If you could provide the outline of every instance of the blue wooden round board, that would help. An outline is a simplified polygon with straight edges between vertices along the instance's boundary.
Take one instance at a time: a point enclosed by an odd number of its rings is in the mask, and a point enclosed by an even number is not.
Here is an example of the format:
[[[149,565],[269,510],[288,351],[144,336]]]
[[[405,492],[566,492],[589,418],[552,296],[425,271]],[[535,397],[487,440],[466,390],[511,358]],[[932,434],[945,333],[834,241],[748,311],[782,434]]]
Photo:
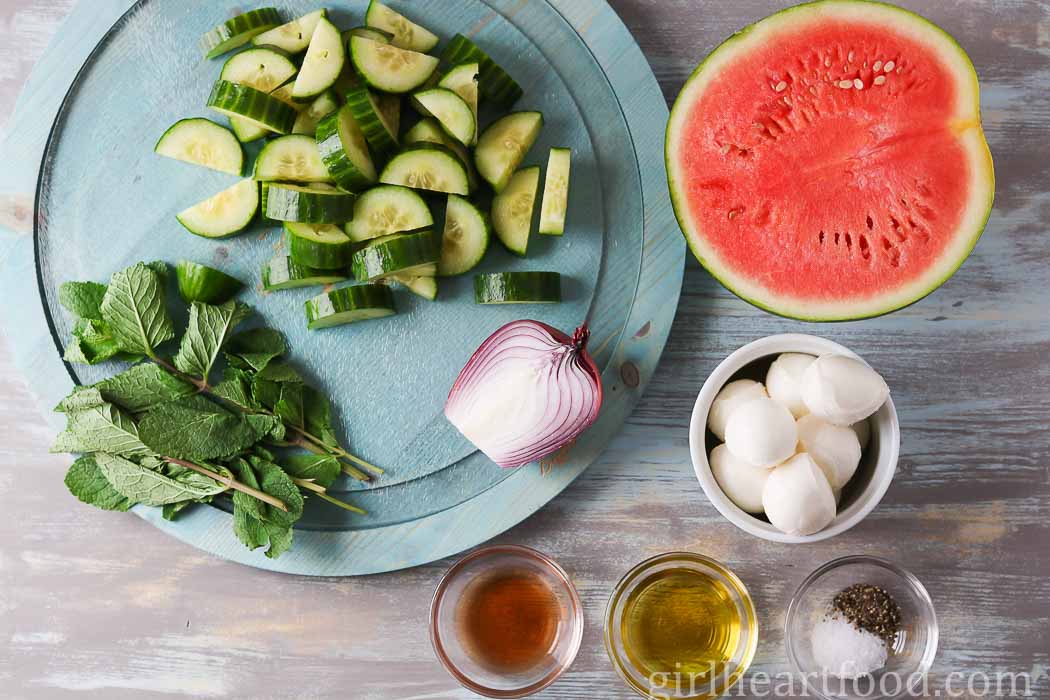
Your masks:
[[[280,571],[318,575],[352,575],[388,571],[428,562],[473,546],[519,522],[556,495],[596,458],[633,408],[659,359],[677,304],[686,250],[667,199],[662,150],[667,107],[649,67],[627,30],[604,1],[392,0],[390,4],[447,39],[458,31],[472,37],[520,82],[526,94],[514,108],[542,110],[546,124],[525,165],[544,164],[550,146],[571,147],[573,155],[569,213],[564,237],[534,236],[524,261],[494,247],[478,271],[549,269],[563,273],[565,301],[558,305],[481,307],[473,303],[469,276],[442,281],[438,301],[431,303],[401,292],[398,316],[316,332],[306,331],[301,304],[315,289],[263,295],[255,285],[241,296],[256,309],[258,321],[282,331],[289,341],[292,361],[332,397],[350,449],[387,469],[387,475],[368,486],[347,480],[332,491],[370,511],[361,517],[314,501],[297,529],[293,550],[274,561],[245,549],[232,533],[229,514],[217,507],[198,507],[167,523],[154,508],[135,511],[163,530],[202,549],[242,563]],[[52,403],[74,383],[89,383],[113,372],[115,367],[64,366],[59,357],[73,323],[57,303],[57,287],[67,279],[105,279],[115,270],[139,260],[196,259],[257,283],[259,267],[282,246],[278,229],[259,223],[236,238],[216,242],[187,234],[173,214],[231,184],[236,179],[153,155],[156,137],[180,117],[215,116],[202,107],[222,62],[201,60],[196,44],[199,34],[245,6],[225,1],[114,0],[108,10],[126,9],[90,53],[61,104],[44,151],[37,189],[34,260],[45,326],[18,340],[33,374],[47,374],[42,400]],[[586,320],[592,328],[591,349],[602,371],[606,399],[599,421],[572,446],[545,464],[504,471],[473,450],[440,415],[448,388],[472,351],[499,325],[526,316],[568,331]],[[363,24],[364,0],[324,3],[337,26]],[[63,50],[62,37],[94,22],[81,3],[48,53]],[[277,5],[288,19],[317,8],[313,0],[288,0]],[[42,108],[24,97],[19,112]]]

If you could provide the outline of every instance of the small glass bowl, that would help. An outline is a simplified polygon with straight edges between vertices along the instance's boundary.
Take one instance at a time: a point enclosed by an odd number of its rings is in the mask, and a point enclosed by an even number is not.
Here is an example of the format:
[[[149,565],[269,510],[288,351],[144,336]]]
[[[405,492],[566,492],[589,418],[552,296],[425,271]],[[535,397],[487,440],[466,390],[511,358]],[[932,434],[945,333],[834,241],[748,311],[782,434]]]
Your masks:
[[[581,646],[584,624],[582,607],[578,595],[567,574],[557,563],[534,549],[517,545],[493,545],[476,550],[453,565],[439,582],[431,607],[430,620],[430,636],[437,657],[449,673],[466,688],[482,696],[493,698],[521,698],[537,692],[553,683],[573,662]],[[464,645],[457,620],[457,608],[472,584],[490,576],[516,570],[537,574],[549,587],[560,608],[559,621],[549,648],[541,661],[530,668],[510,673],[497,672],[479,663]]]
[[[636,565],[617,584],[607,606],[604,635],[606,649],[613,666],[627,686],[644,698],[667,698],[696,700],[716,698],[726,693],[747,671],[755,655],[758,638],[758,622],[752,598],[744,583],[729,569],[714,559],[692,552],[670,552],[653,557]],[[654,576],[662,571],[683,568],[694,570],[723,583],[737,609],[740,621],[738,643],[724,670],[708,683],[693,684],[686,673],[678,678],[662,678],[659,687],[631,659],[622,635],[622,622],[628,600],[639,587],[652,581]],[[672,680],[675,685],[667,687]]]
[[[823,565],[806,578],[793,596],[786,615],[785,638],[789,659],[796,672],[801,675],[810,693],[821,700],[890,700],[905,696],[920,683],[932,665],[938,645],[938,625],[932,601],[926,589],[914,575],[889,561],[869,556],[858,555],[840,558]],[[896,636],[886,667],[854,681],[842,681],[834,676],[824,676],[823,670],[814,657],[811,640],[811,633],[815,625],[828,613],[834,596],[844,589],[856,584],[871,584],[883,587],[901,607],[903,628]]]

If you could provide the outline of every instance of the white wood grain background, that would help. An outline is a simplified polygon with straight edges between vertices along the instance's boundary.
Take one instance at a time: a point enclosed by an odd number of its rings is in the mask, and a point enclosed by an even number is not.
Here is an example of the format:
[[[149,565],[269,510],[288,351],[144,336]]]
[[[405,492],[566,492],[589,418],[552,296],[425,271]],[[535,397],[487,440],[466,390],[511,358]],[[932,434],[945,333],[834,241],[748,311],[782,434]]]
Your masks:
[[[964,268],[933,297],[883,320],[819,327],[775,319],[732,298],[693,262],[688,263],[682,301],[664,360],[642,405],[596,465],[541,512],[498,539],[531,545],[555,556],[572,574],[585,603],[588,628],[577,664],[542,698],[631,698],[612,672],[601,644],[601,617],[611,585],[635,562],[663,550],[690,549],[718,557],[735,568],[756,596],[763,631],[754,669],[774,673],[787,669],[781,634],[785,605],[798,582],[817,565],[840,555],[865,551],[893,559],[920,575],[936,602],[942,634],[933,687],[953,671],[1032,672],[1035,698],[1050,696],[1050,441],[1050,295],[1050,7],[1041,2],[928,0],[903,3],[935,20],[961,41],[981,73],[986,127],[997,166],[998,202],[985,236]],[[426,615],[432,590],[449,560],[391,575],[351,579],[319,579],[272,574],[220,561],[166,537],[134,516],[103,513],[81,505],[66,493],[61,479],[67,459],[46,454],[50,437],[26,384],[12,367],[5,340],[0,345],[0,698],[103,697],[434,699],[471,697],[440,669],[427,642]],[[744,535],[723,520],[705,500],[689,465],[686,428],[693,399],[707,373],[729,351],[756,337],[782,331],[818,332],[854,348],[888,377],[904,430],[900,471],[882,505],[859,527],[831,541],[805,547],[774,545]],[[697,61],[729,33],[785,4],[773,1],[611,0],[642,46],[670,100]],[[74,0],[0,0],[0,136],[28,72]]]

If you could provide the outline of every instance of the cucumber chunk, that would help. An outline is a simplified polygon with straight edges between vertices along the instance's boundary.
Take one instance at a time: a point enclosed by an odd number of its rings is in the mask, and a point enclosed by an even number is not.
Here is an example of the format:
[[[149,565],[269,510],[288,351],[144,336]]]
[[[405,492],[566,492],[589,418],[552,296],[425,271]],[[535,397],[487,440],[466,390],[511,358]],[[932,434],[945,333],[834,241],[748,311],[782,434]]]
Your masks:
[[[539,180],[539,166],[534,166],[517,171],[503,191],[494,197],[492,204],[492,220],[496,235],[509,251],[520,256],[526,256]]]
[[[284,228],[287,235],[290,256],[297,264],[324,270],[336,270],[346,268],[350,261],[353,253],[352,243],[342,229],[332,224],[315,224],[284,222]]]
[[[290,256],[280,255],[267,262],[262,271],[262,281],[264,290],[271,291],[329,284],[346,280],[348,276],[341,272],[330,270],[322,270],[298,264]]]
[[[239,176],[243,172],[244,160],[243,149],[234,134],[224,127],[204,118],[181,119],[167,129],[155,145],[154,152],[162,156]]]
[[[274,46],[292,54],[297,54],[307,49],[314,31],[320,19],[327,17],[327,10],[322,8],[279,26],[254,36],[251,41],[255,46]]]
[[[365,138],[348,105],[345,105],[337,111],[323,118],[318,125],[316,133],[316,143],[322,160],[330,175],[341,188],[350,191],[356,191],[376,181],[376,171],[371,158]]]
[[[431,230],[383,237],[354,253],[351,266],[355,278],[362,282],[368,282],[395,274],[406,276],[435,276],[438,255]]]
[[[308,329],[312,330],[379,318],[397,314],[391,289],[386,284],[360,284],[329,291],[308,300],[304,304],[308,325]]]
[[[253,179],[246,179],[175,215],[177,220],[190,232],[203,237],[212,238],[220,238],[230,236],[240,232],[249,225],[259,208],[259,186]]]
[[[414,294],[428,300],[435,300],[438,291],[436,278],[432,276],[409,276],[397,274],[391,275],[389,279],[400,284]]]
[[[357,26],[343,33],[345,39],[348,43],[350,37],[357,36],[382,43],[391,43],[394,37],[392,33],[378,28],[365,26]]]
[[[438,65],[438,59],[425,54],[399,48],[391,44],[380,43],[358,36],[351,36],[350,43],[353,64],[356,70],[369,85],[381,91],[392,93],[403,93],[412,91],[426,82]]]
[[[391,41],[393,45],[401,48],[424,53],[428,52],[436,46],[439,40],[438,36],[376,0],[371,0],[366,11],[365,18],[366,24],[370,27],[377,28],[393,35]]]
[[[285,53],[268,47],[259,47],[245,50],[231,56],[224,64],[220,74],[221,79],[234,83],[248,86],[260,91],[269,93],[285,83],[297,72],[297,68]]]
[[[548,303],[557,303],[561,301],[561,273],[544,271],[519,271],[482,274],[476,275],[474,279],[475,302],[479,304]]]
[[[449,195],[446,207],[445,219],[437,274],[441,276],[451,276],[464,273],[476,267],[482,260],[487,250],[490,238],[490,227],[488,217],[469,201],[456,195]]]
[[[272,7],[265,7],[249,11],[234,17],[218,25],[204,34],[199,41],[200,47],[206,58],[210,59],[243,45],[259,34],[280,25],[281,19],[277,10]]]
[[[196,301],[208,304],[223,304],[239,292],[245,286],[241,281],[219,270],[189,260],[179,260],[176,264],[176,274],[180,296],[188,303]]]
[[[379,177],[380,182],[400,185],[417,189],[456,194],[468,194],[470,188],[466,170],[459,159],[451,150],[437,144],[419,144],[403,151],[389,161]]]
[[[474,117],[476,127],[478,122],[478,89],[479,63],[473,62],[453,67],[438,81],[438,87],[450,89],[458,95],[468,104]],[[477,128],[475,128],[475,135],[469,145],[475,144],[477,140]]]
[[[570,148],[551,148],[549,155],[540,210],[540,217],[538,230],[539,234],[562,235],[564,231],[569,185],[571,154]]]
[[[476,131],[476,122],[475,115],[468,103],[455,92],[447,88],[438,87],[414,93],[412,97],[412,103],[421,114],[435,118],[445,132],[464,145],[472,144]]]
[[[248,122],[285,135],[290,132],[296,117],[296,111],[280,100],[266,93],[247,86],[220,79],[214,85],[206,106],[227,116],[238,117]]]
[[[403,142],[406,146],[419,143],[431,143],[445,146],[454,152],[467,171],[469,187],[472,193],[478,186],[478,176],[473,163],[473,159],[465,147],[445,132],[438,123],[436,119],[428,117],[418,122],[406,132],[403,138]]]
[[[266,144],[255,161],[254,178],[261,181],[325,182],[331,182],[332,178],[324,164],[316,142],[313,138],[303,135],[288,135],[273,140]]]
[[[461,34],[457,34],[449,42],[441,56],[441,63],[446,66],[455,66],[467,63],[478,63],[480,76],[479,89],[483,97],[504,109],[510,109],[523,93],[518,83],[497,64],[478,46]]]
[[[306,134],[312,136],[316,133],[316,128],[321,119],[337,110],[340,106],[334,90],[327,90],[319,95],[309,106],[298,114],[292,130],[292,134]]]
[[[505,187],[536,139],[543,124],[543,115],[539,112],[529,111],[510,113],[493,123],[480,135],[474,157],[478,172],[498,193]]]
[[[346,95],[346,102],[353,117],[368,143],[376,154],[385,154],[397,148],[397,126],[390,123],[388,118],[381,109],[379,99],[367,87],[359,86],[350,89]]]
[[[322,93],[334,84],[342,71],[346,60],[345,50],[340,32],[327,18],[320,18],[313,33],[300,70],[296,78],[292,92],[293,98],[298,101],[305,101]]]
[[[271,220],[312,223],[341,223],[353,218],[355,195],[321,183],[310,186],[303,186],[286,183],[273,183],[263,182],[263,214]]]
[[[346,232],[354,242],[361,242],[387,235],[433,226],[433,220],[430,210],[421,196],[412,189],[395,185],[381,185],[371,188],[360,195],[354,205],[352,218],[345,226]]]

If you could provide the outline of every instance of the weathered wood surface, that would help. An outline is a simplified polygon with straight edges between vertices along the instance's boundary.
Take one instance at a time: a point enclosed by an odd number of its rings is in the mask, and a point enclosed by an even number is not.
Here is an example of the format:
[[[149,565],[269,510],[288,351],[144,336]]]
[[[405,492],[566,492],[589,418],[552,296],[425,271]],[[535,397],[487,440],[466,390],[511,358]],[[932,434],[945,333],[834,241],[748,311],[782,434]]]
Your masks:
[[[756,596],[763,631],[754,669],[774,673],[787,669],[781,634],[785,605],[801,577],[831,558],[860,551],[885,556],[913,570],[930,590],[938,609],[942,635],[933,683],[953,671],[1044,673],[1050,664],[1050,421],[1050,315],[1047,310],[1050,198],[1050,7],[1033,1],[905,2],[943,25],[968,50],[982,77],[985,122],[999,177],[997,204],[985,236],[961,271],[934,296],[886,319],[822,327],[775,319],[732,298],[694,263],[688,263],[681,306],[662,364],[643,403],[597,464],[551,504],[498,540],[528,544],[553,555],[571,572],[584,600],[588,625],[580,655],[572,670],[541,698],[632,698],[610,669],[601,641],[601,618],[610,587],[634,562],[663,550],[690,549],[716,556],[734,567]],[[391,575],[351,579],[317,579],[273,574],[223,562],[168,538],[137,518],[99,512],[76,503],[60,483],[66,459],[45,454],[50,435],[29,391],[0,347],[0,676],[4,698],[184,696],[246,698],[467,698],[433,659],[425,629],[431,592],[449,560]],[[864,356],[889,379],[900,413],[903,434],[900,470],[882,505],[859,527],[830,541],[804,548],[771,544],[746,536],[724,521],[706,501],[693,476],[687,449],[687,423],[694,397],[707,373],[731,350],[756,337],[782,331],[816,332],[844,343]],[[729,33],[785,4],[760,0],[721,3],[690,0],[611,0],[647,54],[669,100],[697,61]],[[74,0],[3,0],[0,4],[0,134],[25,76]],[[1050,684],[1044,675],[1033,693],[1046,698]]]

